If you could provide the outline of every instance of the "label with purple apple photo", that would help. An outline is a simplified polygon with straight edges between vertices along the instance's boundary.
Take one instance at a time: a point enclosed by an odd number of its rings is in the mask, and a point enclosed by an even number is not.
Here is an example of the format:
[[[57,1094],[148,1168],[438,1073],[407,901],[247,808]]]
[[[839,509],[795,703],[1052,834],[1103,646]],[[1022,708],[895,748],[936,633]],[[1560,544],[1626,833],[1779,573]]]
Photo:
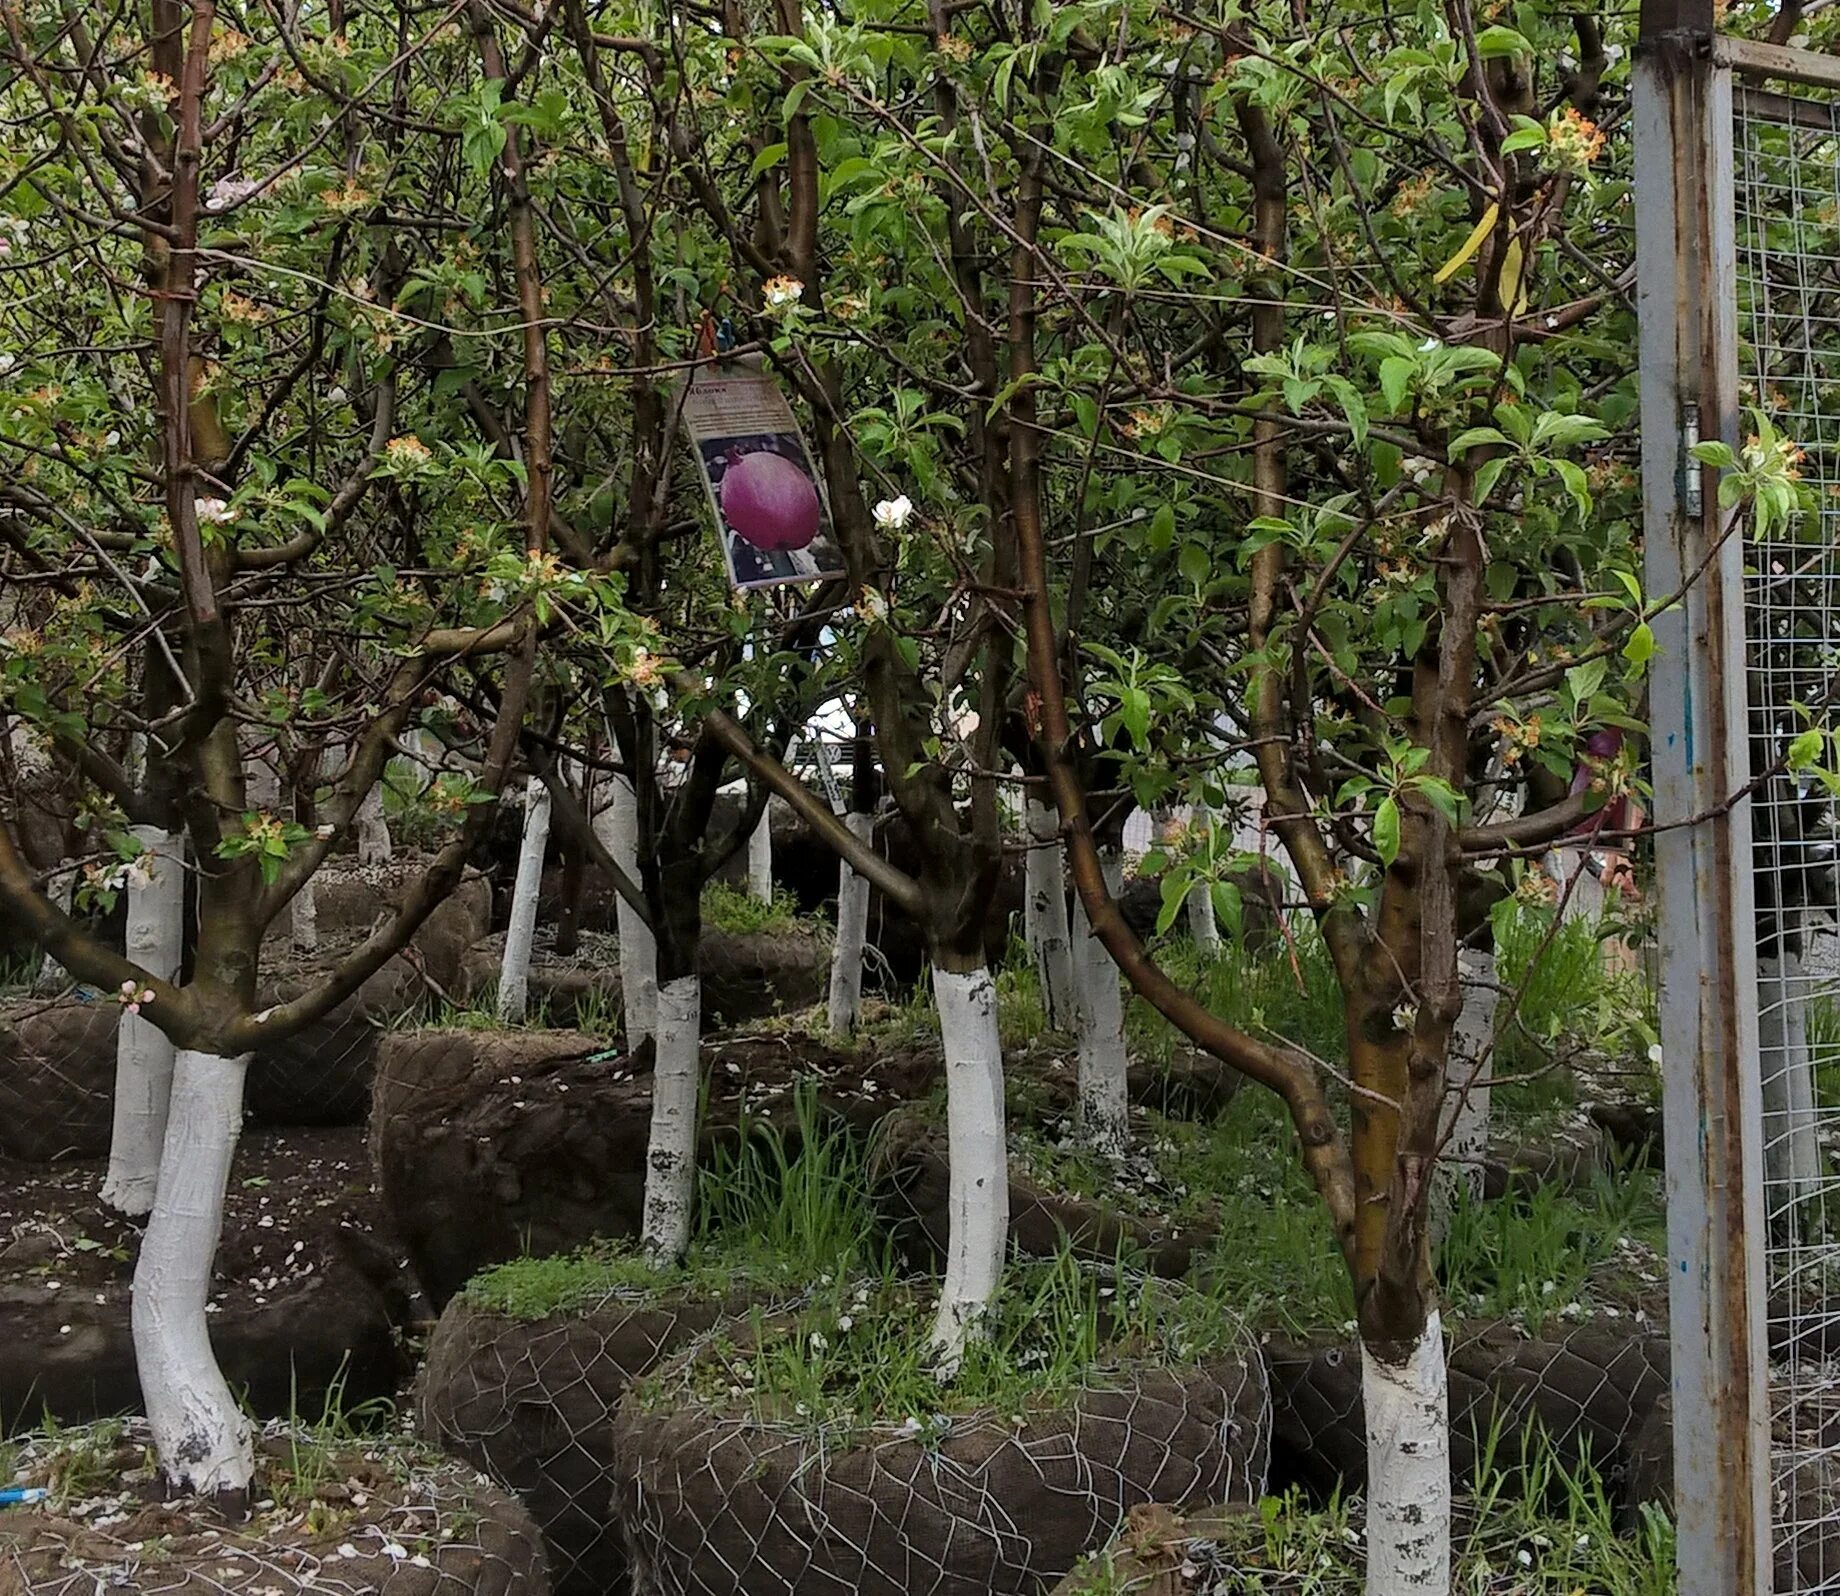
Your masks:
[[[844,577],[845,565],[833,535],[828,506],[800,429],[783,394],[766,373],[731,361],[715,368],[697,368],[683,396],[682,418],[709,492],[731,585],[742,592],[792,583],[810,584]]]

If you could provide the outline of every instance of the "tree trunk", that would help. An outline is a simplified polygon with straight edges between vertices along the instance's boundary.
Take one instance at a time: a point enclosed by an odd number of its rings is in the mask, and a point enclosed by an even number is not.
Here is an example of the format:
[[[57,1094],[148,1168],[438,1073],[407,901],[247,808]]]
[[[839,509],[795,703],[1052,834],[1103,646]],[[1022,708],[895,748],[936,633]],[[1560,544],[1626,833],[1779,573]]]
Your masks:
[[[1499,996],[1494,953],[1482,950],[1463,950],[1459,955],[1459,970],[1464,989],[1462,1010],[1451,1035],[1450,1057],[1440,1131],[1441,1154],[1433,1190],[1432,1229],[1434,1240],[1442,1240],[1459,1190],[1466,1190],[1471,1203],[1482,1200],[1485,1182],[1484,1161],[1491,1129],[1490,1076]]]
[[[963,972],[944,969],[935,961],[933,984],[940,1018],[948,1091],[949,1235],[946,1268],[932,1340],[942,1370],[956,1369],[968,1334],[998,1289],[1008,1240],[1008,1185],[1003,1084],[995,986],[983,965]]]
[[[525,796],[525,818],[498,988],[497,1016],[504,1024],[522,1024],[527,1014],[529,976],[542,875],[548,840],[551,801],[548,789],[539,776],[531,776]]]
[[[1025,933],[1040,992],[1047,1029],[1067,1031],[1075,1024],[1075,982],[1058,815],[1031,796],[1026,803],[1026,824],[1030,843],[1025,862]]]
[[[78,871],[75,865],[67,868],[61,866],[53,871],[47,884],[47,897],[67,914],[74,912],[75,893]],[[48,951],[44,954],[36,984],[39,989],[50,991],[63,987],[69,978],[68,973],[54,955]]]
[[[394,853],[385,814],[381,780],[365,795],[356,812],[357,850],[359,865],[369,868],[389,863]]]
[[[242,1120],[242,1093],[249,1055],[232,1057],[181,1049],[174,1057],[172,1103],[152,1218],[143,1240],[133,1282],[132,1330],[140,1381],[160,1468],[173,1485],[204,1495],[234,1499],[246,1496],[254,1472],[251,1430],[218,1367],[209,1339],[206,1309],[228,1178]]]
[[[1212,958],[1220,952],[1221,941],[1210,884],[1202,882],[1189,892],[1185,905],[1191,939],[1203,957]],[[1190,823],[1191,830],[1200,830],[1211,837],[1214,817],[1205,806],[1195,806]]]
[[[628,1048],[634,1048],[656,1032],[658,992],[654,935],[633,906],[620,896],[615,902],[620,963],[623,1016]],[[642,878],[638,861],[636,796],[628,779],[621,774],[613,776],[611,802],[594,820],[597,834],[616,864],[636,883]]]
[[[643,1250],[656,1266],[665,1266],[681,1259],[689,1243],[694,1189],[699,1089],[701,998],[700,978],[693,974],[662,983],[657,990],[654,1077],[641,1238]]]
[[[109,1165],[101,1193],[104,1204],[136,1218],[153,1210],[167,1128],[174,1067],[173,1043],[148,1017],[124,1012],[120,1018]],[[148,877],[144,885],[131,880],[127,889],[125,955],[153,976],[166,981],[177,980],[185,942],[183,837],[158,827],[138,825],[131,832],[143,850],[141,865]]]
[[[1451,1494],[1446,1356],[1440,1317],[1434,1308],[1416,1345],[1376,1350],[1363,1345],[1362,1357],[1369,1488],[1367,1504],[1367,1596],[1443,1596],[1450,1590]]]
[[[840,860],[837,926],[831,965],[828,1004],[828,1025],[833,1032],[844,1035],[854,1032],[859,1019],[870,892],[869,880],[854,872],[847,860]],[[843,817],[848,830],[867,845],[873,845],[874,818],[871,814],[853,811]]]
[[[310,956],[318,952],[319,944],[315,879],[310,876],[301,886],[290,904],[290,940],[294,953]]]
[[[769,806],[764,805],[758,823],[749,837],[747,853],[747,895],[755,901],[763,904],[771,902],[773,885],[772,870],[772,847]]]
[[[1775,1219],[1820,1189],[1823,1179],[1823,1158],[1818,1138],[1819,1117],[1807,1031],[1808,986],[1799,955],[1784,948],[1779,937],[1760,951],[1758,1032],[1763,1102],[1763,1131],[1767,1210]]]
[[[1101,941],[1091,933],[1083,903],[1076,901],[1073,918],[1073,952],[1077,978],[1078,1090],[1077,1118],[1083,1137],[1093,1150],[1106,1158],[1122,1158],[1129,1146],[1128,1070],[1124,1028],[1124,1009],[1118,968]],[[1117,851],[1106,846],[1100,854],[1108,889],[1115,898],[1122,886],[1122,861]]]

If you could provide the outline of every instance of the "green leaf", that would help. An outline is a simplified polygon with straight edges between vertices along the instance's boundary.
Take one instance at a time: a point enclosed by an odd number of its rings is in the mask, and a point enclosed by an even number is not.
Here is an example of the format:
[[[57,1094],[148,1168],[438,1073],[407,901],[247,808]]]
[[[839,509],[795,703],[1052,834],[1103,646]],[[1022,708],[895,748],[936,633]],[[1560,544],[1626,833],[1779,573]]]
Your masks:
[[[1207,549],[1199,543],[1187,542],[1183,546],[1178,557],[1178,568],[1185,580],[1199,588],[1205,583],[1211,570],[1211,563]]]
[[[1241,936],[1243,928],[1243,897],[1240,889],[1236,884],[1226,881],[1215,881],[1209,888],[1217,922],[1224,927],[1228,935],[1236,939]]]
[[[1805,770],[1817,763],[1821,756],[1825,739],[1821,729],[1809,728],[1798,735],[1789,745],[1786,755],[1786,762],[1789,772],[1799,772]]]
[[[1460,433],[1449,442],[1448,451],[1453,456],[1482,445],[1511,446],[1511,440],[1498,428],[1491,426],[1477,426]]]
[[[1172,926],[1185,904],[1191,880],[1187,871],[1174,871],[1161,877],[1160,890],[1160,905],[1156,925],[1156,934],[1165,934]]]
[[[1690,451],[1693,458],[1701,463],[1721,469],[1730,469],[1737,464],[1736,455],[1730,446],[1720,440],[1707,440],[1694,445]]]
[[[1173,506],[1166,503],[1158,507],[1151,521],[1148,540],[1151,553],[1165,553],[1172,547],[1176,529],[1176,519]]]
[[[751,165],[748,176],[750,182],[758,178],[765,172],[785,159],[787,152],[787,145],[784,141],[764,146]]]
[[[1375,812],[1372,829],[1373,845],[1384,867],[1390,869],[1398,856],[1400,844],[1400,814],[1396,800],[1390,795],[1383,799]]]
[[[1415,371],[1415,364],[1410,358],[1394,356],[1383,360],[1379,369],[1379,376],[1382,392],[1390,412],[1397,413],[1402,409]]]
[[[1655,642],[1651,626],[1645,620],[1636,626],[1622,649],[1622,657],[1637,667],[1644,667],[1655,653]]]
[[[1478,56],[1484,60],[1512,56],[1531,56],[1533,52],[1531,45],[1524,35],[1514,29],[1500,25],[1493,25],[1482,30],[1477,34],[1476,45]]]

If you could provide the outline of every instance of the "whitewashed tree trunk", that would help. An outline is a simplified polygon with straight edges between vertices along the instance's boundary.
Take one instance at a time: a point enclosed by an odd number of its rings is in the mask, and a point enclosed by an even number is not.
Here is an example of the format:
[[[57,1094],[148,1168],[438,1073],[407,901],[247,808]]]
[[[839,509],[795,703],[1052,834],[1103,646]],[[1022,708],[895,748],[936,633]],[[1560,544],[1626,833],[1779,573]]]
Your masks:
[[[138,1372],[161,1470],[176,1485],[205,1495],[248,1490],[253,1476],[252,1433],[220,1370],[210,1343],[206,1309],[228,1178],[241,1125],[243,1088],[249,1055],[230,1057],[179,1049],[174,1060],[170,1114],[161,1162],[157,1197],[134,1273],[131,1321]]]
[[[1446,1596],[1451,1588],[1451,1494],[1447,1370],[1441,1319],[1434,1309],[1418,1342],[1397,1363],[1363,1347],[1362,1358],[1368,1473],[1366,1540],[1368,1549],[1367,1596]]]
[[[647,1258],[662,1267],[681,1259],[689,1243],[694,1189],[700,1064],[701,978],[692,974],[662,984],[657,991],[654,1080],[648,1147],[641,1243]]]
[[[1496,961],[1493,952],[1467,949],[1458,953],[1463,1005],[1452,1034],[1440,1130],[1442,1151],[1433,1186],[1432,1228],[1434,1237],[1442,1240],[1459,1190],[1466,1190],[1472,1203],[1483,1198],[1486,1171],[1484,1164],[1491,1127],[1490,1074],[1493,1068],[1492,1053],[1500,993],[1496,981]]]
[[[364,796],[355,815],[358,861],[361,866],[372,867],[389,863],[393,855],[393,848],[385,813],[381,780]]]
[[[1807,1030],[1807,998],[1810,990],[1798,955],[1775,945],[1758,959],[1759,997],[1758,1032],[1762,1082],[1766,1209],[1775,1218],[1820,1189],[1823,1178],[1823,1159],[1818,1137],[1819,1117]]]
[[[1025,862],[1025,934],[1039,986],[1046,1026],[1053,1031],[1073,1028],[1075,981],[1058,814],[1032,797],[1026,803],[1026,826],[1030,842]]]
[[[1202,882],[1190,891],[1185,906],[1190,936],[1198,951],[1210,958],[1219,953],[1221,941],[1210,884]],[[1214,818],[1205,806],[1196,806],[1191,817],[1190,828],[1211,836]]]
[[[998,1289],[1007,1248],[1009,1212],[1004,1093],[995,985],[987,968],[955,973],[934,967],[933,983],[940,1020],[947,1081],[949,1183],[949,1233],[946,1268],[932,1341],[941,1369],[956,1369],[968,1335]]]
[[[763,807],[759,821],[749,837],[747,853],[747,895],[756,902],[770,903],[772,896],[772,847],[769,806]]]
[[[1128,1070],[1120,973],[1109,952],[1091,931],[1082,902],[1075,900],[1073,917],[1073,952],[1076,972],[1078,1052],[1078,1124],[1090,1148],[1108,1158],[1122,1158],[1129,1146]],[[1102,868],[1110,891],[1116,897],[1122,885],[1122,861],[1115,849],[1101,849]]]
[[[78,871],[74,866],[69,868],[60,867],[52,872],[47,883],[47,895],[55,905],[68,914],[73,912]],[[62,987],[69,978],[68,973],[52,953],[48,951],[44,954],[36,984],[41,989],[52,990]]]
[[[290,903],[290,939],[293,950],[298,954],[310,956],[318,951],[319,943],[316,896],[314,879],[310,876],[302,885]]]
[[[147,1016],[122,1013],[119,1023],[110,1158],[101,1194],[104,1204],[135,1218],[153,1210],[168,1122],[174,1067],[174,1045]],[[130,831],[143,850],[139,868],[128,884],[124,948],[126,957],[160,980],[175,981],[181,968],[184,938],[183,838],[158,826],[136,825]]]
[[[621,896],[616,901],[616,918],[621,974],[621,990],[627,1045],[632,1049],[656,1032],[658,997],[655,938],[635,908]],[[597,834],[613,860],[636,884],[641,876],[637,854],[638,819],[635,792],[625,775],[614,775],[610,803],[594,820]]]
[[[837,925],[831,964],[828,1003],[828,1021],[831,1031],[841,1034],[852,1034],[859,1020],[870,893],[869,880],[855,872],[846,859],[839,862],[839,889]],[[867,846],[873,845],[874,816],[852,811],[842,818],[850,832]]]
[[[529,977],[542,876],[549,831],[551,803],[549,791],[540,777],[532,776],[528,782],[525,798],[525,819],[499,978],[497,1016],[503,1024],[522,1024],[527,1014]]]

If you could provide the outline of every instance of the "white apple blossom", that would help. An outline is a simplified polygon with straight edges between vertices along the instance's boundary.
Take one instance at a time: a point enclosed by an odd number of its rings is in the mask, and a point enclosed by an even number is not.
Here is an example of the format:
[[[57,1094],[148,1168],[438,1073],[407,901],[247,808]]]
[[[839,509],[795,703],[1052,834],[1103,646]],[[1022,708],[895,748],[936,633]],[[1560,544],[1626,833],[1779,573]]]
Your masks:
[[[904,494],[890,500],[883,500],[876,504],[872,513],[875,524],[880,530],[898,532],[904,528],[913,515],[914,506],[909,497]]]

